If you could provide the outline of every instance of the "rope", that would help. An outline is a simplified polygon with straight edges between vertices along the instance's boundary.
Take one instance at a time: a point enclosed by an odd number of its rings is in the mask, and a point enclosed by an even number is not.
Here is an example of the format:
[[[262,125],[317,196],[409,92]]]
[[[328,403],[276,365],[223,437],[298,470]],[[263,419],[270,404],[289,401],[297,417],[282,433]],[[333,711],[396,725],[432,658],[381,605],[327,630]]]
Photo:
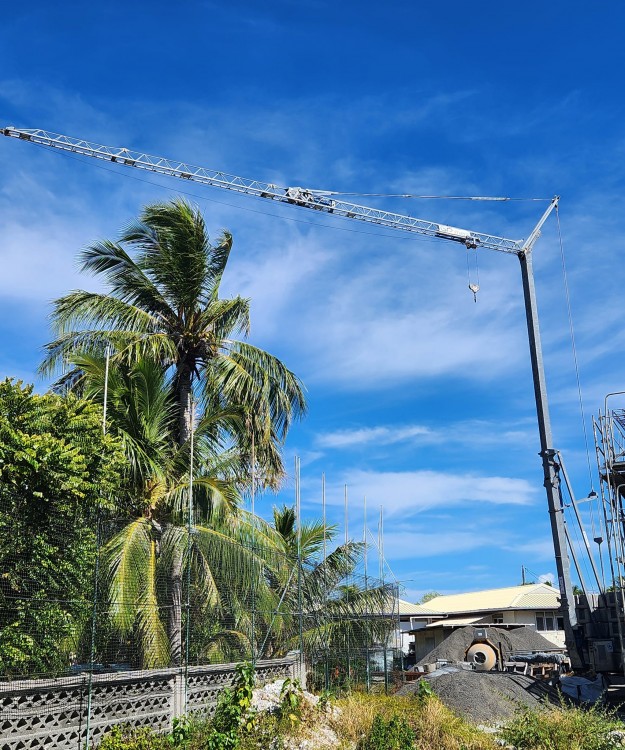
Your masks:
[[[568,281],[559,212],[559,207],[556,205],[556,212],[557,226],[565,292],[570,335],[571,341],[579,403],[584,439],[588,472],[589,476],[590,489],[594,492],[587,430],[581,385],[574,330],[571,307]],[[590,508],[591,524],[594,536],[596,537],[596,532],[593,508],[593,504],[591,501]]]

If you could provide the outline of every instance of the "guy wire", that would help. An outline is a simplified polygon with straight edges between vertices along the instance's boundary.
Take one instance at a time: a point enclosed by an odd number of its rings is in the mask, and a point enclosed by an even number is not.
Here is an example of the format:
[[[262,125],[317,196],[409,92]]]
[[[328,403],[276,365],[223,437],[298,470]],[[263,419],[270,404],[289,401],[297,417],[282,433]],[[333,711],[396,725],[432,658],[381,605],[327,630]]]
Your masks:
[[[559,206],[556,206],[556,217],[564,285],[570,334],[576,379],[577,388],[584,439],[586,455],[590,486],[591,491],[593,488],[593,482],[587,430],[580,377],[573,322],[568,281],[559,212]],[[593,535],[596,535],[593,509],[591,501],[590,508],[591,523],[593,530]]]

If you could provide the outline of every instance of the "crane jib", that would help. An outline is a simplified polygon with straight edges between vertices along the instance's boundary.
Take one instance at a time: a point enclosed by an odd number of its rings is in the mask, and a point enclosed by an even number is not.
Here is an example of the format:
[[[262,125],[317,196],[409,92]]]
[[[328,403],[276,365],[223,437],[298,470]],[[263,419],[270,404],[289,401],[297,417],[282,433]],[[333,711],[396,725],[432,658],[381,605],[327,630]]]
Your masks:
[[[120,147],[112,147],[37,129],[22,130],[10,126],[2,129],[3,135],[35,143],[43,146],[94,158],[227,190],[319,211],[396,230],[458,242],[469,248],[483,248],[517,255],[523,248],[522,241],[467,230],[393,212],[334,199],[327,193],[300,187],[279,187],[274,184],[240,177],[216,170],[212,170]]]

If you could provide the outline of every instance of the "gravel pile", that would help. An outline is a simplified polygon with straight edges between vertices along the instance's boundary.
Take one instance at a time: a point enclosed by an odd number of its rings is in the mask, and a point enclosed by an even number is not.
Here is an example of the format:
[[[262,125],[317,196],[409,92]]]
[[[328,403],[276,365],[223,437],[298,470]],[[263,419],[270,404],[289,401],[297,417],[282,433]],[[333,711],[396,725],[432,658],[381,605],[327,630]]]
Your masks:
[[[507,630],[494,627],[487,628],[488,638],[495,645],[501,644],[504,658],[508,658],[511,653],[526,651],[549,651],[557,648],[552,643],[532,629],[523,627],[512,630]],[[468,626],[456,630],[426,656],[419,660],[419,664],[426,664],[438,661],[459,662],[464,660],[466,652],[474,640],[475,626]]]
[[[518,708],[525,707],[536,709],[541,707],[540,687],[534,678],[517,674],[489,672],[481,672],[466,670],[448,671],[441,670],[425,677],[436,694],[445,705],[473,723],[486,725],[501,722],[511,718]],[[418,681],[405,684],[398,692],[399,695],[408,695],[419,690]]]

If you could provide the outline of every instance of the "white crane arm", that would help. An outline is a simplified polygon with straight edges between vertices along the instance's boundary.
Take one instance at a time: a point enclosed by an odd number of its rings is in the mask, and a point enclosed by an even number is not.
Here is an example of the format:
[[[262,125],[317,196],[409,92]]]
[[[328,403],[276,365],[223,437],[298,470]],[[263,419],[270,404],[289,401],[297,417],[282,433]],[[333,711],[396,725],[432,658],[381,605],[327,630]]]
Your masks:
[[[45,146],[120,164],[152,172],[258,197],[291,204],[393,229],[459,242],[471,248],[479,247],[517,255],[523,250],[523,241],[510,239],[467,230],[401,214],[333,199],[327,193],[299,187],[280,188],[274,184],[235,176],[224,172],[191,165],[123,148],[107,146],[38,129],[20,129],[10,126],[2,129],[3,135]]]

